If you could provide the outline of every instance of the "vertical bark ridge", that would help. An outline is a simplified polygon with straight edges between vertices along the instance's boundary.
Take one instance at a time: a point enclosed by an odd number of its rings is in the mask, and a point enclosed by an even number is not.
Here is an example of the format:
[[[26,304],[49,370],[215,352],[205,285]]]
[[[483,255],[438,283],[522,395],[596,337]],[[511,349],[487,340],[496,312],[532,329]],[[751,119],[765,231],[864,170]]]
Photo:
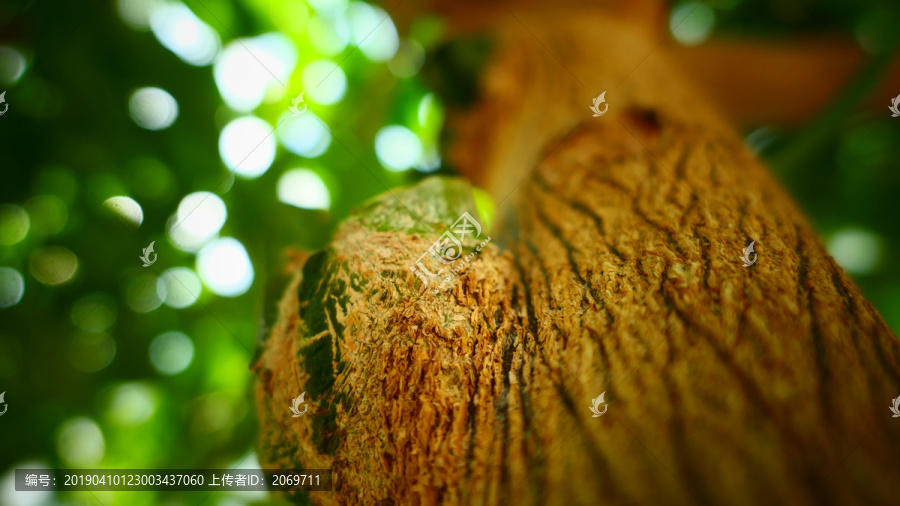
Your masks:
[[[492,238],[442,290],[438,278],[418,278],[410,267],[464,211],[478,215],[466,183],[435,177],[369,201],[340,225],[327,250],[288,268],[293,278],[279,307],[279,315],[256,363],[262,462],[268,466],[335,469],[336,492],[309,495],[318,504],[730,504],[888,504],[900,497],[900,426],[890,420],[889,399],[900,393],[900,342],[826,251],[789,197],[717,114],[668,63],[666,50],[631,27],[597,17],[515,11],[517,19],[492,30],[498,47],[484,75],[479,103],[464,115],[450,118],[458,139],[448,157],[502,202],[492,230],[463,248],[467,257],[489,232]],[[310,415],[292,419],[286,412],[291,399],[306,389]],[[605,88],[610,106],[606,115],[591,118],[587,105]],[[739,257],[750,241],[756,241],[757,262],[745,268]],[[607,414],[593,418],[589,403],[605,390]],[[534,35],[555,57],[534,48]],[[560,70],[561,61],[583,84]]]

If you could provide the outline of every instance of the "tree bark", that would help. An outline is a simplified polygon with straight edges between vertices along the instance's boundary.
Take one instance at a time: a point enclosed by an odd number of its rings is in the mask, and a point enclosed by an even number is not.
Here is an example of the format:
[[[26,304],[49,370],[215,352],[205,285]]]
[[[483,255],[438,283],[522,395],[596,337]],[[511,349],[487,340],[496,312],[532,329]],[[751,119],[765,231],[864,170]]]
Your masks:
[[[458,138],[451,151],[456,166],[494,195],[498,206],[492,229],[466,245],[466,257],[488,235],[492,239],[445,289],[434,295],[435,279],[425,288],[410,267],[464,211],[486,222],[466,182],[434,177],[410,188],[388,192],[361,207],[339,227],[329,248],[294,262],[276,322],[255,364],[263,464],[286,468],[333,468],[335,490],[308,495],[316,504],[890,504],[900,497],[900,423],[887,408],[900,391],[900,344],[871,305],[827,253],[794,204],[721,117],[669,66],[667,56],[642,30],[596,16],[517,12],[491,30],[498,47],[484,77],[480,104],[450,124]],[[306,390],[307,416],[291,418],[290,401]],[[609,111],[593,118],[587,106],[605,89]],[[739,256],[753,240],[758,260],[746,268]],[[604,392],[608,410],[593,418],[591,400]]]

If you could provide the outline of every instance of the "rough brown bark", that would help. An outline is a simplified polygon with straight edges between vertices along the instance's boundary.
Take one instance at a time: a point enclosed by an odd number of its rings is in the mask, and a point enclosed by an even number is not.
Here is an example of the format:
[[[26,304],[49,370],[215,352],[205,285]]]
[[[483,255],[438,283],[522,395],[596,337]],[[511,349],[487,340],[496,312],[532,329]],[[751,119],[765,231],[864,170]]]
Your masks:
[[[409,267],[463,211],[476,212],[465,183],[433,178],[411,188],[389,192],[362,207],[340,227],[328,248],[298,263],[280,305],[278,319],[256,363],[263,463],[279,467],[334,468],[336,492],[310,494],[320,504],[891,504],[900,496],[900,423],[887,411],[891,398],[900,395],[900,345],[881,318],[829,256],[790,199],[713,110],[680,78],[651,40],[625,25],[590,18],[519,14],[493,32],[500,44],[484,80],[484,96],[476,110],[453,122],[460,139],[453,150],[455,163],[489,190],[500,203],[490,245],[471,261],[460,280],[443,294],[424,289]],[[590,98],[608,89],[609,113],[591,118]],[[309,415],[291,419],[289,400],[306,390]],[[588,405],[604,391],[609,411],[594,419]],[[755,240],[759,261],[746,269],[738,257]]]

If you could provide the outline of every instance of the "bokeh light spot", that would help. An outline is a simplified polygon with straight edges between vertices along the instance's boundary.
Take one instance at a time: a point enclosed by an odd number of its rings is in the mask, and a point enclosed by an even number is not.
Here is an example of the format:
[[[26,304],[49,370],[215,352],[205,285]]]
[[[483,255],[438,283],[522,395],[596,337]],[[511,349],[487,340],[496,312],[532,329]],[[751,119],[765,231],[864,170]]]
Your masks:
[[[268,123],[261,119],[253,116],[247,116],[234,120],[225,126],[219,137],[219,151],[221,158],[228,169],[243,178],[252,179],[261,175],[270,167],[274,160],[276,151],[276,143],[272,133],[273,129]]]
[[[111,396],[109,408],[109,413],[111,420],[122,426],[130,427],[139,425],[150,419],[156,410],[158,403],[156,393],[153,388],[144,383],[133,382],[121,385],[114,389]]]
[[[57,504],[53,499],[54,492],[50,491],[45,491],[38,489],[34,491],[15,491],[15,469],[52,469],[53,466],[49,463],[42,461],[21,461],[13,464],[7,473],[0,477],[0,504],[7,506],[54,506]],[[52,482],[54,475],[51,471],[49,476]]]
[[[25,287],[24,278],[17,270],[7,267],[0,267],[0,308],[6,308],[11,307],[19,303],[24,295]]]
[[[235,297],[243,294],[251,287],[254,277],[254,272],[252,264],[244,246],[237,240],[233,238],[221,238],[213,241],[201,249],[197,256],[197,271],[205,285],[216,294],[226,297]]]
[[[411,40],[405,40],[400,45],[398,50],[394,56],[387,64],[390,71],[396,76],[400,78],[408,78],[414,76],[421,68],[425,61],[425,50],[418,42]]]
[[[744,142],[745,146],[755,155],[758,155],[766,150],[773,142],[777,140],[777,131],[771,126],[763,126],[751,132],[745,137]]]
[[[118,0],[117,5],[119,14],[125,24],[136,30],[145,31],[150,28],[150,18],[155,9],[159,7],[161,0]]]
[[[422,156],[422,145],[418,137],[411,131],[403,126],[393,125],[382,128],[375,136],[375,149],[376,155],[381,164],[389,170],[396,172],[407,170],[413,166]]]
[[[57,446],[59,455],[67,465],[74,467],[87,467],[101,463],[105,453],[105,444],[103,434],[99,426],[92,419],[85,417],[78,417],[66,421],[60,426],[57,438]]]
[[[180,2],[170,0],[161,4],[158,8],[154,9],[150,17],[150,26],[154,34],[162,45],[171,51],[188,64],[199,66],[209,65],[214,59],[219,49],[220,41],[218,34],[208,25],[201,20],[186,6]]]
[[[228,107],[241,112],[250,112],[261,104],[270,88],[278,89],[284,94],[284,85],[288,80],[296,64],[297,56],[296,48],[291,40],[280,34],[272,33],[253,38],[235,40],[227,44],[214,66],[214,79],[220,94]]]
[[[60,232],[64,227],[68,219],[68,206],[59,198],[53,195],[39,195],[29,199],[24,206],[29,216],[31,225],[31,230],[37,234],[46,235],[54,234]]]
[[[150,360],[154,367],[160,372],[167,375],[172,375],[177,374],[185,370],[191,363],[194,353],[194,348],[192,340],[188,336],[181,332],[174,331],[164,333],[157,336],[151,343],[149,350],[149,354]]]
[[[311,45],[321,54],[328,56],[333,56],[338,54],[345,49],[350,39],[350,27],[347,21],[344,17],[327,18],[319,16],[313,16],[310,20],[307,29],[308,37]]]
[[[347,8],[349,0],[307,0],[307,3],[320,15],[328,17],[334,17],[343,13]]]
[[[158,308],[166,297],[166,286],[164,282],[152,274],[146,273],[142,273],[133,276],[127,283],[125,290],[126,300],[129,307],[134,311],[138,313],[146,313],[154,310]]]
[[[78,260],[75,254],[66,248],[58,246],[51,246],[36,250],[31,255],[29,259],[29,268],[32,275],[42,283],[49,285],[55,285],[67,282],[75,275],[78,267]]]
[[[286,113],[280,119],[276,134],[277,138],[285,147],[289,151],[297,155],[309,158],[314,158],[323,154],[331,144],[331,134],[323,125],[321,120],[312,112],[308,110],[298,118]]]
[[[395,26],[389,15],[381,8],[362,2],[353,2],[348,9],[348,16],[350,20],[352,35],[355,42],[365,57],[372,61],[381,62],[387,61],[394,57],[399,45],[399,37]]]
[[[425,149],[421,157],[414,165],[414,167],[417,171],[425,173],[431,173],[440,169],[442,162],[441,158],[436,148],[432,146],[427,149]]]
[[[217,392],[197,398],[194,403],[193,424],[192,430],[200,434],[207,433],[211,433],[227,429],[233,426],[235,422],[234,406],[230,399],[218,392]]]
[[[697,45],[707,40],[715,27],[715,14],[712,8],[697,2],[686,2],[678,5],[671,10],[669,24],[674,39],[683,45],[688,46]]]
[[[201,191],[189,194],[183,198],[179,204],[176,212],[170,221],[168,229],[170,239],[175,246],[183,251],[195,252],[219,232],[227,219],[227,209],[223,200],[217,195],[210,192]]]
[[[426,93],[421,100],[417,108],[417,118],[420,126],[425,127],[429,121],[429,116],[433,113],[435,105],[435,95],[432,93]]]
[[[167,270],[162,274],[161,278],[166,284],[166,295],[165,304],[171,307],[179,309],[188,307],[197,301],[202,291],[202,285],[199,278],[192,269],[185,267],[176,267]]]
[[[10,204],[0,205],[0,244],[9,246],[16,244],[26,237],[30,227],[30,219],[28,213],[22,208],[18,206]]]
[[[277,184],[277,193],[279,201],[302,209],[320,209],[327,210],[330,206],[330,194],[327,187],[321,178],[314,171],[304,168],[290,169],[282,175]]]
[[[114,323],[118,314],[118,308],[114,299],[110,296],[104,293],[92,293],[84,296],[78,299],[73,306],[70,315],[71,321],[78,327],[86,331],[93,332],[101,332],[111,327]]]
[[[102,370],[112,362],[116,354],[116,344],[112,337],[105,333],[96,333],[80,332],[73,337],[69,344],[69,358],[72,365],[77,370],[88,373],[93,373]]]
[[[306,96],[314,102],[324,105],[334,105],[344,98],[347,88],[347,81],[345,73],[335,62],[328,60],[315,60],[304,67],[301,78],[304,88],[307,92]]]
[[[104,206],[128,223],[134,226],[138,226],[142,224],[143,220],[143,211],[140,205],[130,197],[120,196],[108,198],[104,203]]]
[[[0,47],[0,84],[13,85],[18,81],[25,71],[27,62],[25,58],[21,53],[14,49],[9,47]]]
[[[882,242],[879,236],[867,230],[856,228],[845,228],[835,233],[828,242],[828,250],[838,264],[849,272],[863,275],[872,273],[878,266],[882,253]]]
[[[155,131],[167,128],[173,124],[178,115],[178,105],[174,97],[161,88],[150,87],[135,89],[129,100],[129,112],[133,121],[139,126],[145,129]]]

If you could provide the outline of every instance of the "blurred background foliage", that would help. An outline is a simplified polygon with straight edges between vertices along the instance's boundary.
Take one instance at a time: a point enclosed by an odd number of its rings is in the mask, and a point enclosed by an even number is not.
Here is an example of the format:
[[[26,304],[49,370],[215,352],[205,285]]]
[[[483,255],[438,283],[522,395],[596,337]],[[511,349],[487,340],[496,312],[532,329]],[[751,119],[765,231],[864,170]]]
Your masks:
[[[383,8],[355,0],[114,0],[92,4],[41,0],[0,5],[0,92],[6,91],[7,112],[0,118],[0,387],[10,408],[0,420],[0,504],[282,504],[268,493],[14,493],[11,475],[15,467],[176,468],[257,467],[252,359],[272,287],[289,248],[311,250],[324,247],[337,222],[364,199],[447,168],[438,151],[445,106],[465,101],[467,77],[454,87],[422,76],[447,76],[423,66],[427,59],[462,62],[452,75],[472,70],[465,62],[483,60],[485,45],[469,43],[454,55],[438,45],[445,27],[438,17],[423,15],[401,34]],[[797,198],[837,261],[852,275],[895,330],[900,329],[900,240],[895,201],[900,182],[900,119],[891,118],[885,109],[827,115],[796,131],[773,125],[745,125],[748,145],[773,163],[777,174]],[[854,41],[875,58],[890,52],[892,28],[899,25],[896,5],[888,1],[820,0],[675,2],[670,13],[676,42],[697,45],[714,36],[777,38],[802,33],[830,32]]]

